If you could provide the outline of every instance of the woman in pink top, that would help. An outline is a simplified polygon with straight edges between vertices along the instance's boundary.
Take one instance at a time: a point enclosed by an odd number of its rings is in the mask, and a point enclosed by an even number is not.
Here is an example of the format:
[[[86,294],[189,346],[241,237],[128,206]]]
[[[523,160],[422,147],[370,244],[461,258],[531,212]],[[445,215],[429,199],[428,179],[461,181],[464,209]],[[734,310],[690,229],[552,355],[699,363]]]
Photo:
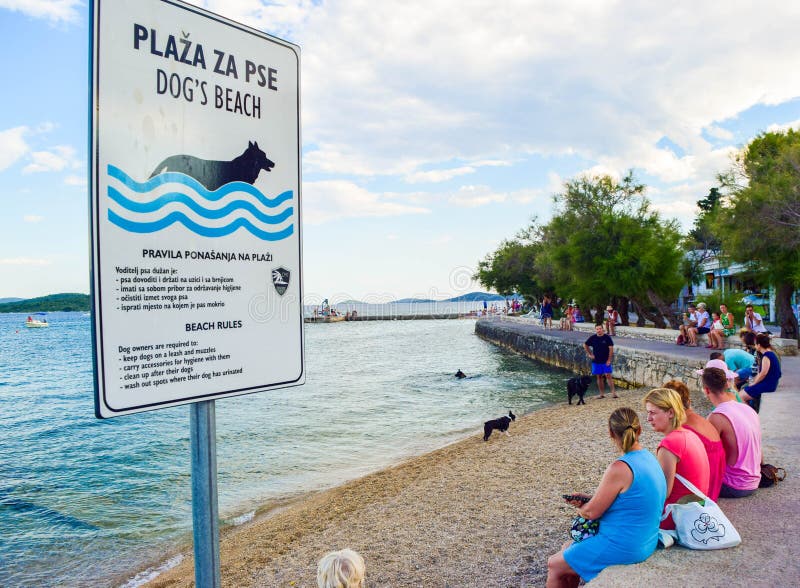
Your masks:
[[[708,494],[710,477],[709,460],[702,442],[696,434],[682,426],[686,420],[686,413],[678,393],[673,390],[665,388],[657,388],[649,392],[644,399],[648,421],[654,430],[666,435],[657,448],[657,457],[665,476],[668,494],[665,504],[674,504],[681,498],[691,493],[681,482],[675,479],[675,473],[679,474],[688,480],[704,493]],[[671,515],[661,522],[661,529],[675,529]]]
[[[694,432],[699,438],[703,444],[709,461],[709,490],[707,494],[715,502],[719,496],[726,464],[725,451],[718,431],[709,421],[698,414],[691,408],[689,387],[679,380],[672,380],[664,384],[664,388],[672,389],[679,394],[686,413],[686,421],[682,427]]]

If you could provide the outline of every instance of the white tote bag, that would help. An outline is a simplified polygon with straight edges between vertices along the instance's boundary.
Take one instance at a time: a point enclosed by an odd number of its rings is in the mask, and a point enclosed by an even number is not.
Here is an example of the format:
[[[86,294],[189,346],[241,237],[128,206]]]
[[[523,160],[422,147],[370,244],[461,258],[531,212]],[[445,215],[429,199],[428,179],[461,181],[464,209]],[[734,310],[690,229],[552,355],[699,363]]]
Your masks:
[[[684,504],[667,504],[663,520],[671,513],[676,527],[677,541],[680,545],[691,549],[702,550],[713,550],[734,547],[741,543],[741,537],[732,524],[722,511],[718,505],[682,476],[676,474],[675,478],[681,482],[690,491],[703,500],[699,502],[691,502]]]

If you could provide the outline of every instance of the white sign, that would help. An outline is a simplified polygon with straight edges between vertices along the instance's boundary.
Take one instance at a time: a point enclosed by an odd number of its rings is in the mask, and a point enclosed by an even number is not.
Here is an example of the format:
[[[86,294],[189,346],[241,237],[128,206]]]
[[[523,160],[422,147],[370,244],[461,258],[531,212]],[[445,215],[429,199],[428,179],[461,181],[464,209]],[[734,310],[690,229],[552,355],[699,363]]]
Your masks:
[[[91,130],[91,195],[96,415],[102,418],[304,383],[300,201],[299,47],[182,2],[171,0],[95,0],[93,7]]]

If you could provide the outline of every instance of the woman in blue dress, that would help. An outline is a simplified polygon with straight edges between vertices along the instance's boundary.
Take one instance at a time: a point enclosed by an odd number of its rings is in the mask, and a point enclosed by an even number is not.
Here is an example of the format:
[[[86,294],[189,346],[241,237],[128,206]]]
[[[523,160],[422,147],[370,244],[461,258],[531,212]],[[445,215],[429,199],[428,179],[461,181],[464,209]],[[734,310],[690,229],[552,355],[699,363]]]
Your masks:
[[[623,454],[607,468],[593,497],[577,494],[590,499],[585,503],[579,500],[567,500],[569,504],[578,507],[578,514],[587,519],[600,520],[597,534],[577,542],[567,542],[561,551],[548,559],[547,587],[577,587],[582,580],[589,582],[610,565],[638,563],[648,558],[657,546],[659,525],[666,495],[666,480],[657,459],[638,442],[642,429],[636,412],[632,408],[623,407],[614,411],[609,418],[609,434],[615,445]]]

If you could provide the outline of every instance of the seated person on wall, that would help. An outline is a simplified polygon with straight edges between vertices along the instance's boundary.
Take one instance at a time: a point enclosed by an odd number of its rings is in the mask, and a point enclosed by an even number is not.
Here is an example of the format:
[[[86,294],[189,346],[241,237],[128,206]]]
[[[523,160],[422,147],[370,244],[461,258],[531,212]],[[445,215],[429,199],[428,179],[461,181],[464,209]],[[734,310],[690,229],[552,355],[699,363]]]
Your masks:
[[[690,344],[697,345],[697,340],[693,333],[693,330],[697,323],[697,313],[694,305],[691,303],[688,307],[688,312],[683,314],[683,324],[679,326],[680,333],[683,337],[684,344]]]
[[[616,449],[623,454],[608,466],[595,493],[587,503],[575,500],[568,502],[578,508],[578,514],[587,519],[600,519],[598,533],[576,543],[569,541],[563,546],[561,551],[548,559],[547,587],[566,586],[578,586],[581,578],[588,583],[607,566],[641,562],[648,558],[656,548],[660,518],[666,493],[666,483],[658,462],[650,452],[638,443],[642,428],[636,413],[632,408],[623,407],[615,410],[609,418],[608,433]]]
[[[734,348],[724,350],[724,360],[728,368],[737,374],[735,384],[737,390],[754,375],[758,374],[758,363],[756,357],[756,353],[755,342],[756,338],[754,333],[748,331],[744,331],[739,334],[741,343],[744,345],[744,349]]]
[[[720,304],[720,320],[723,326],[723,336],[727,337],[735,335],[736,331],[734,315],[730,312],[725,304]]]
[[[760,466],[762,458],[760,421],[757,413],[746,404],[737,402],[733,394],[726,390],[726,376],[722,369],[706,368],[701,378],[704,393],[715,408],[708,418],[709,422],[717,429],[725,449],[726,463],[720,495],[726,498],[737,498],[753,494],[758,487],[760,480]]]
[[[610,305],[606,307],[605,329],[607,333],[611,336],[615,336],[615,327],[619,322],[619,315],[617,311]]]
[[[327,553],[319,562],[317,574],[317,588],[363,588],[365,584],[365,564],[363,558],[355,551],[348,549]]]
[[[709,494],[710,471],[708,456],[702,442],[696,433],[683,427],[686,420],[686,414],[679,394],[673,390],[665,388],[659,388],[650,391],[643,400],[647,413],[647,419],[655,431],[665,435],[658,447],[656,454],[665,476],[668,495],[665,504],[677,503],[682,497],[693,493],[674,477],[676,473],[687,479],[704,493]],[[671,514],[660,525],[662,529],[675,529]]]
[[[709,333],[711,326],[710,314],[707,311],[707,307],[705,303],[701,302],[697,304],[696,319],[696,326],[689,328],[690,340],[689,346],[697,346],[697,336]]]
[[[705,348],[718,349],[724,349],[724,339],[723,335],[724,329],[722,322],[721,322],[719,313],[713,312],[711,317],[712,327],[708,334],[709,343]]]
[[[771,347],[770,335],[766,333],[759,333],[756,337],[756,351],[761,354],[758,373],[750,384],[744,387],[741,396],[743,400],[749,404],[758,414],[760,407],[762,394],[774,392],[782,375],[780,362],[777,355]]]
[[[763,319],[759,313],[755,312],[752,304],[748,304],[746,307],[745,312],[744,328],[749,331],[757,334],[760,333],[767,332]]]
[[[715,502],[719,496],[726,464],[724,448],[718,431],[709,421],[698,414],[691,407],[690,394],[688,386],[679,380],[672,380],[664,384],[664,388],[676,391],[680,397],[686,412],[686,420],[683,427],[695,433],[703,443],[709,462],[709,489],[708,496]]]

